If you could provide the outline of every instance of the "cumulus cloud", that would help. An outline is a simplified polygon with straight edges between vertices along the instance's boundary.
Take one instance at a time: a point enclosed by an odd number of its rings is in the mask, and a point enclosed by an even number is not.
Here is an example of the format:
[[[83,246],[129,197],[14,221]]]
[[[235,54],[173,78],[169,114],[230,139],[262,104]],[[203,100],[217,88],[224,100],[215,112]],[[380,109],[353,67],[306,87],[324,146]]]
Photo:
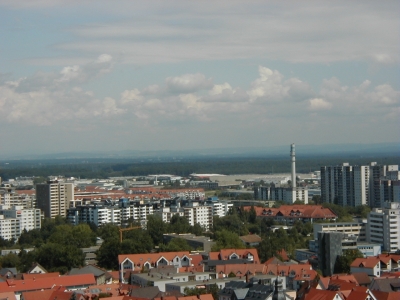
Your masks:
[[[199,90],[207,89],[211,88],[213,84],[211,79],[207,79],[203,74],[198,73],[194,74],[186,74],[181,76],[175,77],[167,77],[166,82],[167,88],[171,91],[175,93],[188,93],[195,92]]]
[[[311,115],[315,116],[323,112],[326,120],[334,120],[338,116],[359,116],[378,115],[393,119],[398,112],[398,106],[400,102],[400,93],[388,84],[375,85],[367,79],[356,86],[348,86],[341,83],[338,78],[324,79],[319,89],[314,91],[307,82],[295,77],[284,78],[283,73],[263,66],[258,67],[259,77],[249,83],[249,88],[232,87],[228,82],[214,84],[206,75],[198,73],[166,78],[164,82],[153,84],[141,89],[134,86],[121,92],[119,97],[106,96],[98,99],[95,93],[78,84],[99,75],[113,62],[110,56],[101,56],[87,65],[74,65],[62,68],[60,72],[48,73],[39,73],[29,77],[12,80],[4,80],[0,85],[0,118],[11,123],[29,123],[43,126],[52,125],[60,121],[80,122],[84,120],[98,120],[99,127],[105,118],[112,120],[130,119],[143,121],[147,124],[181,124],[197,122],[217,122],[237,120],[262,124],[287,118],[301,120]],[[88,69],[98,71],[94,73],[87,72]],[[97,69],[92,66],[101,64]]]
[[[317,110],[328,110],[332,108],[332,104],[321,98],[315,98],[309,100],[309,109],[314,111]]]

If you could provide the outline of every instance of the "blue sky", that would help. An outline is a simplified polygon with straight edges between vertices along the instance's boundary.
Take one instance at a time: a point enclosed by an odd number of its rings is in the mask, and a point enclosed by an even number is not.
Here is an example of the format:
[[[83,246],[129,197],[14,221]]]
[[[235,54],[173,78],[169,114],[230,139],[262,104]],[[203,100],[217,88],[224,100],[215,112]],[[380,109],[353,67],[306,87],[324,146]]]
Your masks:
[[[0,153],[47,153],[77,151],[147,150],[216,148],[249,146],[264,147],[289,144],[364,143],[399,142],[400,92],[399,60],[400,24],[398,1],[148,1],[0,0],[0,106],[1,138]]]

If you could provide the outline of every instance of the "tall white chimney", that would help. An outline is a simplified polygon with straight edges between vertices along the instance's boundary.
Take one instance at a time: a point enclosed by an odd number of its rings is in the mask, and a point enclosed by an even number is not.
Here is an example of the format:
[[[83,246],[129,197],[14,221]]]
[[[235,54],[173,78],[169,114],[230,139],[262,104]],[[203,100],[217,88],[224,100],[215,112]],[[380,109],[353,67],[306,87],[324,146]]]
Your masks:
[[[290,157],[291,155],[291,176],[292,188],[296,188],[296,176],[295,159],[295,145],[293,142],[291,145]]]

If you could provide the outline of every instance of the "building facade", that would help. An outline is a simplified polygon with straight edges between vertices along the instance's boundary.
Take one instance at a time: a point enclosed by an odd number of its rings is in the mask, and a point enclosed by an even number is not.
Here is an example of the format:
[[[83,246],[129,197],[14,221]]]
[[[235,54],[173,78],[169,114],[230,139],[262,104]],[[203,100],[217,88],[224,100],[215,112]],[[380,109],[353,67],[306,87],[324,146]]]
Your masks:
[[[10,207],[2,206],[0,209],[0,236],[4,239],[9,240],[13,238],[17,241],[24,230],[28,231],[41,228],[41,213],[40,209],[26,209],[21,206],[14,206]]]
[[[383,251],[391,252],[396,252],[400,247],[400,203],[389,203],[387,208],[375,208],[368,214],[367,233],[368,240],[369,242],[381,244]]]
[[[66,217],[69,206],[69,202],[74,200],[74,184],[70,183],[60,182],[55,180],[53,181],[49,181],[46,183],[36,185],[36,202],[37,208],[40,208],[43,212],[45,217],[50,218],[54,218],[58,215]]]

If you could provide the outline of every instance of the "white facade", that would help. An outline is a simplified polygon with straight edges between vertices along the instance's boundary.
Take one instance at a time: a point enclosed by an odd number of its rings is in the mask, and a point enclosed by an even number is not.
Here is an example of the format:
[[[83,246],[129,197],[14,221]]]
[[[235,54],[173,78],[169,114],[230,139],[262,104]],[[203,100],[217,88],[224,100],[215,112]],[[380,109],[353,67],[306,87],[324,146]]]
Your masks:
[[[369,242],[381,244],[384,251],[393,252],[397,251],[400,247],[400,203],[391,203],[389,208],[384,209],[376,208],[371,211],[368,216],[367,233],[367,237]]]
[[[367,205],[369,205],[369,166],[354,166],[353,168],[354,184],[354,206]]]
[[[36,193],[37,207],[41,209],[44,213],[45,217],[53,218],[59,215],[65,217],[67,210],[69,207],[69,202],[74,200],[74,183],[69,183],[54,181],[50,181],[45,184],[36,184]]]
[[[217,216],[222,217],[226,216],[229,211],[233,206],[233,204],[225,201],[210,201],[212,202],[207,202],[207,205],[212,207],[212,212],[213,216]]]
[[[68,209],[67,220],[72,224],[77,225],[80,223],[87,223],[92,222],[98,226],[105,224],[111,223],[119,225],[121,224],[121,209],[114,207],[92,206],[85,206],[83,207],[72,208]]]
[[[272,186],[270,189],[270,200],[277,201],[284,201],[285,203],[292,204],[297,200],[302,201],[306,204],[308,203],[308,188],[306,187],[298,187],[292,188],[276,187]]]
[[[366,223],[360,222],[342,222],[338,223],[314,223],[313,225],[314,239],[317,240],[318,238],[318,232],[340,232],[348,236],[354,236],[357,241],[366,241]]]
[[[17,240],[20,236],[24,229],[28,231],[41,228],[41,213],[40,209],[25,209],[21,206],[14,206],[10,208],[3,206],[0,210],[0,236],[5,239],[10,240],[8,239],[14,238]]]

